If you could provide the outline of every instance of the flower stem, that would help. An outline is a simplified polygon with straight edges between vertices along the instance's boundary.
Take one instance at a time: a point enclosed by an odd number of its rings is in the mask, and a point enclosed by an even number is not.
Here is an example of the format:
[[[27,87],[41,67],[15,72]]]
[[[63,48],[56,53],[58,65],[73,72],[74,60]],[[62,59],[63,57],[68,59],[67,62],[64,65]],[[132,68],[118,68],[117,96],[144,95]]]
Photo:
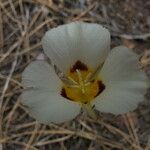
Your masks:
[[[86,103],[88,104],[82,104],[82,106],[83,108],[92,119],[97,120],[97,116],[90,103]]]

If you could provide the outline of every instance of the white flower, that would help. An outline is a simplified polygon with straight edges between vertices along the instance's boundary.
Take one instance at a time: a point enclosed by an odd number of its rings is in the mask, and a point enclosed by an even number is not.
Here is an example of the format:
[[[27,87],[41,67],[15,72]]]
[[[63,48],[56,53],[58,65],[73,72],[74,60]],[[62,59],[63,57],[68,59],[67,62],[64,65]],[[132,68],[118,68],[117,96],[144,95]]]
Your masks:
[[[42,41],[45,54],[51,59],[52,63],[56,65],[65,75],[69,81],[62,80],[57,76],[53,68],[46,61],[34,61],[24,70],[22,80],[24,87],[33,87],[24,91],[22,95],[23,103],[27,105],[32,115],[39,121],[43,123],[48,123],[53,122],[57,123],[69,120],[75,117],[79,113],[81,106],[95,105],[95,108],[100,111],[116,114],[124,113],[135,109],[139,103],[144,99],[144,95],[146,91],[147,85],[146,77],[144,73],[140,68],[138,64],[138,56],[129,49],[123,46],[121,46],[114,48],[110,51],[110,34],[108,30],[97,24],[83,23],[76,22],[60,26],[49,31],[45,35]]]

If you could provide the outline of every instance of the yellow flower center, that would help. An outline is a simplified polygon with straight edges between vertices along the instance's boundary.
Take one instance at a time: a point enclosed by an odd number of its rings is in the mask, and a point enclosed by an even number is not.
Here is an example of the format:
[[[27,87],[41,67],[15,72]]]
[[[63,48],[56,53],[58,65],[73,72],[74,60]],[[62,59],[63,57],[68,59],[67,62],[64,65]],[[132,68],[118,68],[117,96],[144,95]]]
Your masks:
[[[79,61],[77,61],[74,66],[70,69],[67,75],[70,80],[72,81],[73,85],[69,85],[63,84],[63,87],[61,93],[62,96],[65,97],[70,100],[78,102],[84,104],[88,103],[101,93],[104,89],[105,87],[103,83],[102,83],[98,77],[91,81],[88,80],[91,75],[94,72],[85,65]]]

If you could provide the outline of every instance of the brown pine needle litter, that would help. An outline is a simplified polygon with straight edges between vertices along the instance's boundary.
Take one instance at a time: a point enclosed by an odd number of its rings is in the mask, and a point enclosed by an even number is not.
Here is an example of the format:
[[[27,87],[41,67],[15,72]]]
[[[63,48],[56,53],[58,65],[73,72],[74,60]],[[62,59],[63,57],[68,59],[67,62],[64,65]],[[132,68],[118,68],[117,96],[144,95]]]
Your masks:
[[[119,1],[121,0],[39,0],[0,0],[0,150],[73,150],[150,150],[150,94],[149,89],[146,95],[146,100],[142,102],[134,112],[118,116],[104,113],[99,115],[99,121],[95,121],[86,116],[81,112],[79,116],[72,121],[57,125],[51,123],[49,126],[43,125],[34,120],[29,114],[27,108],[21,104],[19,95],[23,92],[23,87],[21,83],[21,75],[24,68],[42,52],[41,39],[46,31],[50,28],[54,27],[74,21],[95,22],[103,25],[110,30],[112,37],[112,47],[113,47],[122,43],[128,47],[132,47],[141,57],[140,61],[147,74],[150,75],[150,57],[149,53],[150,47],[150,26],[149,9],[150,5],[149,1],[145,0]]]

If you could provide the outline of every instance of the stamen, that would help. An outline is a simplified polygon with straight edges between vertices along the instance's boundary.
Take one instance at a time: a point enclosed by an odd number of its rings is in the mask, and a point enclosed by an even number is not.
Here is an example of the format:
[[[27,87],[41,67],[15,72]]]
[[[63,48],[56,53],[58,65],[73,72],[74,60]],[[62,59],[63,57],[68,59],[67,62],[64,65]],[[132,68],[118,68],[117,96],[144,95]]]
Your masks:
[[[78,84],[76,81],[69,76],[68,79],[70,79],[74,84]]]
[[[83,85],[87,86],[91,84],[92,83],[88,82]]]
[[[89,78],[90,78],[92,73],[90,73],[92,72],[88,73],[84,81],[85,83],[88,82]]]
[[[82,93],[84,94],[85,92],[85,87],[83,85],[81,88]]]
[[[78,76],[79,82],[79,83],[82,82],[82,76],[79,70],[77,68],[76,70]]]
[[[76,88],[80,88],[80,85],[72,85],[69,87]]]
[[[76,70],[78,77],[81,90],[84,95],[85,92],[85,86],[83,81],[82,76],[79,70],[77,68]]]

